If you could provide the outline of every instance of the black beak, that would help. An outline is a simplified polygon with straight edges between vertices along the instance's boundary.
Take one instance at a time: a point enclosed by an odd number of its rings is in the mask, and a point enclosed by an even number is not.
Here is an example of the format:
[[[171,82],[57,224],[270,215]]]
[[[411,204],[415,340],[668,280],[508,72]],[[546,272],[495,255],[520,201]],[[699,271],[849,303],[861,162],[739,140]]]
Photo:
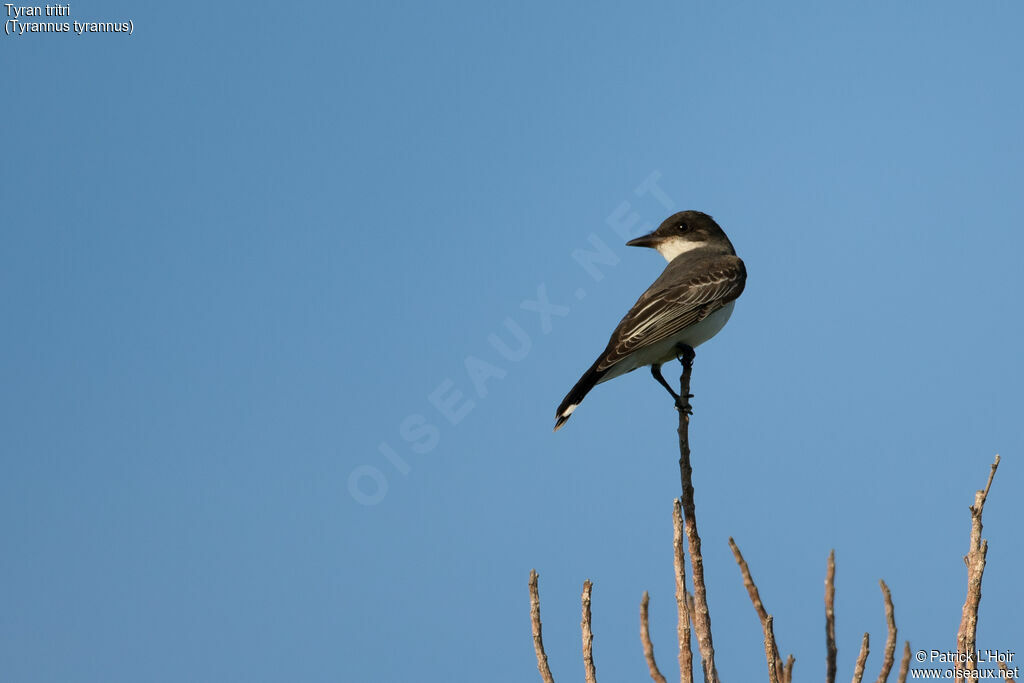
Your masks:
[[[631,240],[626,243],[627,246],[649,247],[654,248],[661,240],[660,236],[653,232],[651,233]]]

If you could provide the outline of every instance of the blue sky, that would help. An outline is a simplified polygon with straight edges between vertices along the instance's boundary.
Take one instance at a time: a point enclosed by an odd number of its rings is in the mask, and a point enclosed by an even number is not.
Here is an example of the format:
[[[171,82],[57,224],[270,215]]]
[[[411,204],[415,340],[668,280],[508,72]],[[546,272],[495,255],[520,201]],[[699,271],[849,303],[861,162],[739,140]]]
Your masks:
[[[539,570],[546,641],[556,680],[581,677],[578,597],[584,578],[594,580],[595,659],[600,680],[645,680],[636,620],[641,592],[650,591],[655,650],[670,679],[675,664],[670,512],[678,481],[674,407],[644,371],[598,386],[559,434],[551,434],[555,406],[604,345],[615,323],[664,266],[657,253],[625,248],[623,234],[654,226],[675,209],[704,209],[725,227],[749,271],[748,285],[726,330],[698,352],[694,374],[693,464],[711,611],[723,680],[764,677],[760,630],[726,543],[733,535],[749,561],[784,653],[794,652],[798,679],[824,672],[822,600],[826,554],[835,547],[840,677],[849,676],[863,631],[875,639],[867,676],[877,675],[885,624],[878,578],[892,587],[900,636],[917,649],[953,649],[964,591],[970,503],[996,452],[1004,456],[984,517],[989,549],[978,645],[1011,650],[1021,645],[1020,415],[1024,101],[1020,3],[845,4],[534,3],[489,7],[476,3],[106,4],[72,5],[72,18],[134,22],[135,34],[2,36],[4,151],[0,158],[0,450],[0,673],[14,681],[537,681],[528,627],[527,572]],[[604,250],[604,262],[585,269],[577,252]]]

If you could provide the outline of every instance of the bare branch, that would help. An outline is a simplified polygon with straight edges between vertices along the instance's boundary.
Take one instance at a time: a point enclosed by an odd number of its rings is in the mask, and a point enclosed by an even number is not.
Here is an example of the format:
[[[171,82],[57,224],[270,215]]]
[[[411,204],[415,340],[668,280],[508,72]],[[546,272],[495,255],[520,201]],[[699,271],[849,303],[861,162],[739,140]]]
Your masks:
[[[982,529],[982,514],[984,505],[1001,457],[996,454],[985,488],[976,492],[974,504],[970,508],[972,523],[969,552],[964,559],[967,569],[967,592],[962,611],[962,616],[957,635],[958,651],[966,656],[963,662],[957,662],[957,669],[976,670],[974,654],[976,647],[976,635],[978,612],[981,596],[981,585],[986,562],[987,541],[981,539]]]
[[[733,538],[729,537],[728,542],[741,571],[745,588],[759,617],[763,630],[769,615],[764,607],[757,588],[752,578],[748,565]],[[773,635],[771,643],[773,650],[773,658],[776,663],[775,677],[781,681],[784,680],[783,664],[777,644]]]
[[[593,660],[592,648],[593,644],[593,634],[591,628],[591,599],[592,583],[589,579],[584,581],[582,596],[582,616],[581,623],[583,654],[586,682],[589,683],[596,683],[596,672]]]
[[[666,679],[661,673],[657,666],[654,655],[649,629],[649,595],[646,590],[643,594],[640,609],[640,624],[641,638],[645,659],[647,663],[652,680],[656,683],[667,683]]]
[[[863,638],[861,647],[856,664],[852,681],[854,683],[861,683],[867,658],[869,653],[869,635],[866,631]]]
[[[544,648],[542,637],[542,626],[540,616],[540,605],[538,585],[538,573],[534,570],[530,571],[529,587],[531,608],[531,618],[534,647],[537,659],[537,666],[544,683],[554,683]]]
[[[825,581],[826,644],[827,654],[827,666],[826,679],[827,683],[835,683],[837,672],[837,649],[835,631],[834,599],[835,595],[835,554],[834,549],[830,552],[827,567],[827,573]]]
[[[876,683],[886,683],[889,674],[894,662],[894,655],[896,646],[897,630],[894,617],[894,608],[890,591],[884,580],[880,580],[880,585],[884,598],[888,631],[881,670]]]
[[[905,645],[901,662],[897,683],[905,683],[909,670],[911,654],[911,649],[909,641],[905,641]]]
[[[792,676],[793,668],[795,661],[794,657],[791,653],[787,658],[784,668],[784,683],[792,683]]]
[[[686,348],[682,356],[682,367],[678,431],[680,450],[680,457],[679,461],[682,492],[681,504],[687,541],[691,562],[695,610],[693,616],[694,630],[697,636],[704,674],[704,678],[707,683],[718,683],[718,676],[715,661],[710,618],[705,587],[701,543],[696,524],[694,494],[688,437],[689,416],[690,412],[689,393],[694,354],[692,349]]]
[[[685,566],[686,562],[683,535],[683,526],[680,500],[673,500],[674,558],[677,610],[678,614],[677,633],[679,644],[679,656],[680,678],[682,683],[693,683],[693,671],[691,637],[691,597],[686,589],[685,578]]]
[[[768,615],[763,623],[764,635],[764,645],[769,675],[769,679],[770,683],[780,683],[777,672],[778,670],[778,665],[774,643],[773,620],[772,615]]]
[[[764,607],[757,588],[753,580],[747,564],[733,538],[731,536],[728,541],[730,547],[738,564],[742,574],[744,585],[748,592],[754,608],[758,615],[762,623],[768,618],[768,613]]]

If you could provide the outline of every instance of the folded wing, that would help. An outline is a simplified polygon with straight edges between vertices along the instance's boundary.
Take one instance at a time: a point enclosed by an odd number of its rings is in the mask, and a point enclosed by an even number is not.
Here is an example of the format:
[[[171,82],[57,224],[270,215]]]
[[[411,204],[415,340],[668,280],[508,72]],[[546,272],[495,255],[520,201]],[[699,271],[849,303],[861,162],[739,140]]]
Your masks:
[[[623,318],[613,333],[608,346],[595,365],[598,371],[606,370],[636,351],[674,336],[685,328],[699,322],[735,299],[742,293],[746,278],[746,272],[742,261],[735,256],[722,258],[712,270],[665,285],[660,284],[661,279],[652,286]]]

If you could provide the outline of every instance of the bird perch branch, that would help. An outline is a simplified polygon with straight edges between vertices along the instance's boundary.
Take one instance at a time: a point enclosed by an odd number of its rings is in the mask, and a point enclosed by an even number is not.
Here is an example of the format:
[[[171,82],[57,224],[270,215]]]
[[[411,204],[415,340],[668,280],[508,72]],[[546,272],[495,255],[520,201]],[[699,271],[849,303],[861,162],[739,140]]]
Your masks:
[[[700,651],[705,683],[718,683],[718,674],[716,669],[709,611],[707,601],[700,538],[698,534],[695,515],[694,493],[688,436],[689,416],[692,411],[690,405],[690,381],[695,353],[688,347],[683,349],[680,358],[683,368],[680,383],[680,394],[678,403],[679,421],[678,431],[680,450],[679,462],[682,492],[681,503],[693,578],[693,591],[695,608],[693,621]]]

